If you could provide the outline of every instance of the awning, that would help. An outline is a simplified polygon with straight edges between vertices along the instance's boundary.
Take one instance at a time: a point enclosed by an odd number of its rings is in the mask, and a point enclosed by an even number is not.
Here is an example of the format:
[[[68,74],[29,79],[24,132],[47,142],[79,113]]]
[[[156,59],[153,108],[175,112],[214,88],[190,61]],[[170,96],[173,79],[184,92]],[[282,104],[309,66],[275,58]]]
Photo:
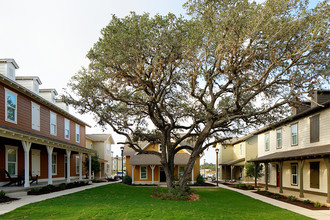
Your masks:
[[[330,155],[330,145],[325,145],[321,146],[313,147],[308,147],[294,150],[277,152],[275,153],[259,157],[248,161],[249,162],[266,162],[277,161],[286,160],[305,159],[310,158],[321,157],[326,155]]]
[[[98,158],[98,162],[103,163],[109,162],[107,160],[100,158]]]
[[[239,158],[241,159],[237,159],[224,162],[219,164],[220,165],[232,165],[245,161],[245,158]]]

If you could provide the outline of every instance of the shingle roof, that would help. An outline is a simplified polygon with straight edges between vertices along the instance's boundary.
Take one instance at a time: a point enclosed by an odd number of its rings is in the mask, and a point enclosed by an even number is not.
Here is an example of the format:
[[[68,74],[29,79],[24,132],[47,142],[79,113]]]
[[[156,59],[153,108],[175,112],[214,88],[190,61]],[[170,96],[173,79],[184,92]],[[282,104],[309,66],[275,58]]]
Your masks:
[[[320,156],[326,155],[330,155],[330,145],[325,145],[321,146],[313,147],[308,147],[299,149],[286,151],[278,152],[271,154],[259,157],[248,161],[249,162],[266,162],[284,160],[289,160],[302,158]]]
[[[241,159],[237,159],[224,162],[219,164],[220,165],[233,165],[246,160],[244,159],[246,158],[239,158]]]
[[[111,134],[86,134],[86,137],[94,141],[104,141],[108,140],[109,137],[110,139],[110,143],[112,143],[113,145],[114,142],[112,138]]]
[[[148,154],[137,154],[139,155],[134,155],[134,156],[130,158],[129,163],[131,165],[161,165],[160,158],[159,156]],[[186,165],[188,162],[190,155],[186,153],[177,153],[175,156],[174,160],[174,164],[177,165]]]

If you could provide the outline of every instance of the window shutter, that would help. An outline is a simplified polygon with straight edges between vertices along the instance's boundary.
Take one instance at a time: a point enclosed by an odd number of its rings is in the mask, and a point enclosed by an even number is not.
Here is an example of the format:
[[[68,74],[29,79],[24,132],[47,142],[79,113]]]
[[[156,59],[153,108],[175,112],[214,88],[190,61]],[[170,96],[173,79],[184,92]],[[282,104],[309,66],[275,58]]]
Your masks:
[[[320,141],[319,140],[319,115],[316,115],[310,118],[310,141],[311,143],[316,142]]]

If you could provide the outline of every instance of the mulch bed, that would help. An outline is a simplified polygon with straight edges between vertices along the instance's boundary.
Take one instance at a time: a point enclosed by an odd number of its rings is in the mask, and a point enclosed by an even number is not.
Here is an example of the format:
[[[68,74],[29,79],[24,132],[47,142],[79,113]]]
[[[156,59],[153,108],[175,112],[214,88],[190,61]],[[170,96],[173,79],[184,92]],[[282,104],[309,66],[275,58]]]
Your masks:
[[[6,196],[2,198],[0,198],[0,203],[4,203],[13,201],[18,200],[20,199],[15,198],[11,198]]]
[[[329,207],[321,206],[323,207],[314,207],[314,203],[306,204],[302,201],[298,200],[296,201],[292,201],[286,197],[281,195],[280,195],[278,199],[275,200],[277,200],[288,203],[295,205],[312,210],[329,210]],[[274,193],[273,193],[266,191],[256,191],[255,193],[274,199]]]
[[[204,184],[200,185],[194,184],[189,186],[203,187],[216,187],[216,185],[209,183],[205,182]]]
[[[254,185],[249,184],[254,188],[252,188],[248,189],[250,188],[246,187],[239,188],[235,186],[238,184],[226,183],[222,183],[222,184],[227,186],[233,188],[244,190],[254,190],[255,189]],[[261,187],[257,185],[257,188],[259,188]],[[247,184],[246,186],[248,186]]]

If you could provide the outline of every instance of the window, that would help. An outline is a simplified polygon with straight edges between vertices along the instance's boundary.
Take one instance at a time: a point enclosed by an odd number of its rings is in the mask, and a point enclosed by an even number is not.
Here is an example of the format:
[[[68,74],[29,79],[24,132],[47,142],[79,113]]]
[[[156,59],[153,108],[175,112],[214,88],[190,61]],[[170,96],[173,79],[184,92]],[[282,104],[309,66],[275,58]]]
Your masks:
[[[108,144],[106,144],[106,154],[109,155],[110,155],[110,145]]]
[[[281,148],[282,146],[282,129],[278,129],[277,131],[276,129],[276,148]]]
[[[79,174],[79,168],[80,167],[79,160],[79,156],[76,156],[76,174]]]
[[[58,154],[54,153],[52,155],[52,175],[56,175],[57,173],[57,155]]]
[[[106,165],[107,173],[110,173],[110,164],[109,163],[106,164],[107,166]]]
[[[297,129],[297,124],[293,124],[292,126],[291,124],[291,145],[296,145],[298,144]]]
[[[267,150],[268,152],[269,148],[269,143],[270,145],[269,140],[269,133],[265,134],[265,150]]]
[[[294,185],[298,185],[297,179],[298,175],[298,173],[297,169],[298,165],[296,163],[292,163],[294,164],[291,164],[291,184]]]
[[[76,124],[75,133],[76,134],[75,136],[76,138],[75,137],[76,141],[76,142],[80,142],[80,128],[79,124]]]
[[[161,154],[162,150],[162,145],[160,144],[158,144],[159,151]]]
[[[241,166],[239,169],[239,179],[242,180],[243,174],[243,168]]]
[[[5,106],[6,104],[5,111],[5,120],[9,122],[16,123],[17,123],[17,94],[9,90],[5,89]]]
[[[57,135],[57,115],[55,113],[51,112],[50,113],[50,134],[55,135]]]
[[[310,143],[318,142],[319,140],[319,115],[316,115],[310,118]]]
[[[244,155],[243,154],[243,145],[244,144],[240,143],[240,156]]]
[[[180,166],[179,168],[178,177],[181,178],[182,178],[182,177],[184,173],[185,167]]]
[[[140,179],[147,179],[147,167],[145,166],[141,166],[140,169]]]
[[[68,139],[69,141],[70,137],[70,121],[69,120],[65,118],[64,120],[65,124],[65,129],[64,133],[65,139]]]
[[[6,146],[6,169],[11,176],[16,176],[17,174],[17,154],[18,148],[13,146]]]
[[[31,102],[32,116],[32,129],[40,131],[40,106],[35,103]]]

